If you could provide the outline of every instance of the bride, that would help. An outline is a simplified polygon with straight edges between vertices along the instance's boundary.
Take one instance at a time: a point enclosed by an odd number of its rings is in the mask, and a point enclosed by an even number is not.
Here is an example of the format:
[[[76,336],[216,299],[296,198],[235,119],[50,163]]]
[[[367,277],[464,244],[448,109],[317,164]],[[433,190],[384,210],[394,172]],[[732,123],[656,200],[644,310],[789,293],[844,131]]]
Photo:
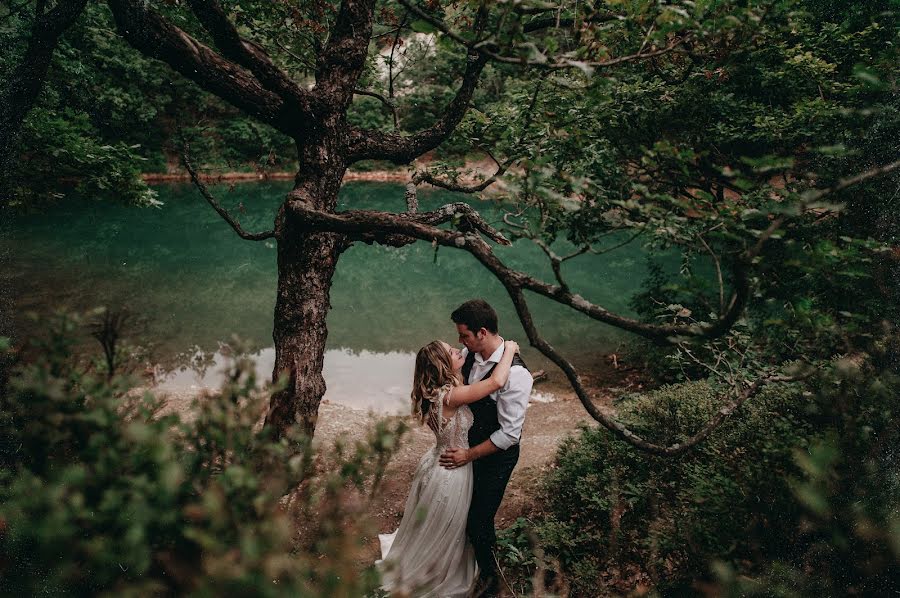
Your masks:
[[[422,457],[416,471],[399,528],[392,534],[380,535],[382,559],[375,563],[382,575],[383,589],[391,593],[432,598],[465,597],[472,593],[478,575],[473,550],[466,536],[466,525],[473,487],[472,464],[450,470],[439,465],[438,457],[445,448],[468,448],[468,431],[474,420],[468,405],[503,387],[507,382],[513,357],[518,350],[518,343],[506,340],[503,357],[488,378],[470,385],[464,385],[461,374],[464,358],[461,351],[441,341],[434,341],[419,350],[416,360],[412,395],[413,414],[434,432],[437,444]]]

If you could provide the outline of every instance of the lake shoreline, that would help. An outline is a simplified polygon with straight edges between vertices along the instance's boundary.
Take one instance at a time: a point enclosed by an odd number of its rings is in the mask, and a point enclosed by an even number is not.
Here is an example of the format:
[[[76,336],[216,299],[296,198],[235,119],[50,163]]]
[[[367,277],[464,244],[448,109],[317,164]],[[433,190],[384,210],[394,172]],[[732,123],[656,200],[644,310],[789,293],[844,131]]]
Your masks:
[[[427,159],[414,162],[408,167],[393,169],[355,170],[350,168],[345,174],[341,182],[365,182],[406,184],[416,170],[426,169],[433,160]],[[297,173],[288,171],[226,171],[218,173],[200,175],[203,181],[211,184],[257,182],[272,180],[293,180]],[[465,184],[476,184],[495,175],[497,168],[495,164],[488,160],[470,161],[458,169],[463,174],[458,183]],[[192,181],[187,170],[175,169],[171,172],[159,173],[155,172],[141,173],[140,178],[147,184],[183,183]],[[495,191],[504,188],[502,181],[498,180],[494,182],[486,192]]]
[[[291,180],[295,177],[295,173],[285,171],[267,172],[246,172],[232,171],[209,175],[201,174],[201,178],[207,183],[228,182],[257,182],[269,180]],[[407,171],[395,171],[377,170],[375,171],[348,171],[343,178],[343,182],[383,182],[404,183],[409,181],[410,175]],[[156,184],[190,182],[190,174],[186,172],[160,173],[141,173],[141,179],[147,184]]]

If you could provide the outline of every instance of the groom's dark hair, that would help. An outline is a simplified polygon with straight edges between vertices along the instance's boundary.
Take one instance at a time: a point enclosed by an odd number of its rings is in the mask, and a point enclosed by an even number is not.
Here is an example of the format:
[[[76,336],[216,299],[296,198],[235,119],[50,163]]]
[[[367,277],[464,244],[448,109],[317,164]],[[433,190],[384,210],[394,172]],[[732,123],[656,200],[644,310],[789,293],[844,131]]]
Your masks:
[[[466,325],[468,329],[474,333],[483,328],[494,334],[498,333],[498,316],[494,309],[483,299],[472,299],[459,306],[451,315],[451,320],[456,324],[462,324]]]

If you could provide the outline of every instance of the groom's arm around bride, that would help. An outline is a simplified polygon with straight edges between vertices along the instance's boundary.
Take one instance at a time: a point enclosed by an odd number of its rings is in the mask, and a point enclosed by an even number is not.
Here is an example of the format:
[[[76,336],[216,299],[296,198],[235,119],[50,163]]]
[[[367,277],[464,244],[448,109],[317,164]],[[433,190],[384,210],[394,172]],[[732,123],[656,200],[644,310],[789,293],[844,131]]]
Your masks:
[[[440,457],[440,464],[448,468],[455,468],[518,445],[533,384],[533,379],[529,371],[521,363],[521,359],[517,356],[507,384],[496,393],[496,399],[489,397],[496,402],[497,418],[500,427],[492,433],[488,439],[468,449],[454,448],[445,450]]]

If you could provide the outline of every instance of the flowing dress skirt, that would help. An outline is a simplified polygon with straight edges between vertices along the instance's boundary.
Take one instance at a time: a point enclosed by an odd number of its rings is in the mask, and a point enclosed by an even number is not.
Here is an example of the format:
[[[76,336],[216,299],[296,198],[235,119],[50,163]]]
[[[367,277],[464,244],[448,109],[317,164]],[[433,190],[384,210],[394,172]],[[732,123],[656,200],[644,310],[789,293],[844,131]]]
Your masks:
[[[379,535],[382,559],[375,563],[382,575],[383,589],[390,592],[426,598],[463,598],[470,595],[477,579],[477,568],[472,547],[466,536],[466,525],[473,487],[472,463],[456,469],[446,469],[438,464],[440,449],[436,447],[423,456],[416,471],[399,528],[393,534]]]

